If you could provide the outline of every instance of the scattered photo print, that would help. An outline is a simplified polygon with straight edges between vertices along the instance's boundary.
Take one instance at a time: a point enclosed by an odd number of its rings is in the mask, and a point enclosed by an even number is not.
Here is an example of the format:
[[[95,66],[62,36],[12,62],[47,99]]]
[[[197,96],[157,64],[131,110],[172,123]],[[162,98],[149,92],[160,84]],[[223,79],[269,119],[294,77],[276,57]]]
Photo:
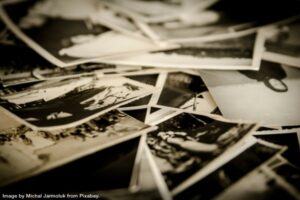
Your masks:
[[[97,10],[101,2],[96,0],[77,1],[59,0],[27,1],[22,0],[18,1],[7,1],[1,4],[1,8],[0,13],[3,20],[12,31],[28,45],[41,55],[54,64],[61,67],[71,66],[77,64],[100,57],[105,57],[113,55],[138,51],[142,51],[159,49],[156,45],[149,41],[135,38],[116,32],[94,20],[95,24],[90,18],[94,13],[97,14]]]
[[[0,97],[1,100],[0,105],[2,106],[20,118],[24,120],[35,129],[58,129],[72,127],[85,122],[124,104],[128,103],[153,92],[153,87],[123,77],[107,78],[100,78],[102,79],[86,78],[82,78],[60,79],[50,80],[40,83],[34,85],[21,91],[11,93]]]
[[[135,164],[136,156],[139,150],[140,143],[140,139],[139,137],[101,151],[95,152],[92,154],[67,164],[61,167],[51,170],[40,175],[29,178],[14,184],[9,185],[1,189],[7,193],[12,193],[16,191],[23,193],[67,193],[71,194],[88,193],[101,193],[101,191],[114,190],[116,189],[129,188],[133,170]]]
[[[226,189],[223,193],[216,198],[216,200],[237,199],[249,200],[258,199],[264,200],[273,199],[286,199],[293,200],[297,199],[286,189],[272,172],[265,168],[259,168],[242,178],[230,187]]]
[[[288,148],[282,155],[285,159],[286,159],[291,163],[299,167],[300,167],[300,162],[299,158],[300,154],[300,131],[299,129],[296,129],[292,130],[283,130],[267,131],[263,131],[257,132],[253,135],[257,138],[276,144],[281,145],[289,147]]]
[[[290,23],[271,27],[265,30],[265,34],[268,36],[265,42],[266,51],[263,56],[264,59],[296,67],[300,67],[300,40],[299,36],[300,32],[300,17],[298,16],[295,20]]]
[[[267,61],[262,61],[259,71],[201,71],[200,74],[223,115],[228,118],[233,119],[238,119],[261,122],[261,125],[276,126],[286,126],[299,125],[300,117],[300,100],[300,93],[297,91],[300,86],[300,70],[296,68],[293,68],[276,63]]]
[[[120,57],[109,59],[105,59],[104,62],[117,64],[136,65],[170,68],[182,68],[205,69],[230,69],[253,70],[257,70],[259,67],[259,62],[263,48],[264,42],[262,33],[261,34],[251,32],[246,34],[236,34],[236,36],[226,39],[218,41],[205,42],[197,40],[193,40],[189,42],[182,43],[179,47],[173,49],[135,55],[122,56]]]
[[[155,131],[148,134],[147,138],[147,142],[155,161],[167,184],[169,189],[172,190],[180,185],[184,181],[192,177],[195,173],[204,168],[213,161],[248,135],[255,128],[255,124],[239,123],[219,121],[207,116],[185,113],[181,113],[158,124],[158,129]]]
[[[28,159],[24,156],[24,166],[33,165],[33,164],[38,165],[33,162],[29,162],[29,158],[34,158],[38,161],[39,167],[35,170],[31,170],[31,173],[38,174],[53,168],[57,167],[98,151],[110,147],[138,136],[153,129],[137,120],[119,111],[112,111],[78,126],[72,128],[53,131],[49,132],[45,131],[34,131],[22,125],[2,131],[0,137],[1,147],[1,157],[3,162],[0,167],[6,167],[14,171],[13,167],[6,165],[17,165],[19,164],[18,160],[11,160],[15,157],[19,157],[24,154],[27,155]],[[10,176],[8,180],[2,180],[1,185],[14,180],[25,178],[31,175],[30,173],[23,173],[20,177]],[[14,151],[8,151],[7,147],[17,149]],[[14,162],[9,163],[5,160],[14,161]]]
[[[276,145],[252,141],[248,144],[247,148],[238,153],[238,154],[228,162],[222,166],[221,166],[213,172],[193,185],[182,192],[176,195],[175,199],[210,199],[216,196],[222,192],[250,172],[255,169],[262,164],[270,159],[274,156],[281,151],[281,147]]]
[[[193,111],[201,113],[209,113],[213,114],[217,112],[218,108],[201,77],[199,76],[183,72],[169,72],[163,81],[160,83],[163,88],[158,98],[157,103],[156,101],[157,106],[161,106],[174,108],[181,109],[188,111]]]

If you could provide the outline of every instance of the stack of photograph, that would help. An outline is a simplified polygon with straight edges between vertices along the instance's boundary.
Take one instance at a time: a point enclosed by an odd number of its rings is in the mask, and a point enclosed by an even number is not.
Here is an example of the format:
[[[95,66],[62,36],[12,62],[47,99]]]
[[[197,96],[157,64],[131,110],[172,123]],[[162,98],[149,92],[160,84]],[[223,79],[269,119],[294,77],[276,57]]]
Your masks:
[[[0,199],[50,199],[173,200],[239,200],[300,199],[300,0],[294,0],[115,0],[0,0]]]

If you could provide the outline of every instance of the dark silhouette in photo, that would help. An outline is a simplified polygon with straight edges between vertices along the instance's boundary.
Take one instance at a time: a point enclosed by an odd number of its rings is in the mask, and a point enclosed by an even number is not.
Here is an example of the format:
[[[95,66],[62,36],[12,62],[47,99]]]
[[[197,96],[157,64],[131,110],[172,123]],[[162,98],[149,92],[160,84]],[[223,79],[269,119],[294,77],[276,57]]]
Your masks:
[[[276,92],[287,92],[288,90],[288,86],[283,81],[283,79],[287,77],[287,75],[283,68],[279,64],[275,63],[267,62],[262,62],[259,71],[238,71],[242,74],[251,79],[257,80],[258,82],[262,82],[266,85],[265,86]]]

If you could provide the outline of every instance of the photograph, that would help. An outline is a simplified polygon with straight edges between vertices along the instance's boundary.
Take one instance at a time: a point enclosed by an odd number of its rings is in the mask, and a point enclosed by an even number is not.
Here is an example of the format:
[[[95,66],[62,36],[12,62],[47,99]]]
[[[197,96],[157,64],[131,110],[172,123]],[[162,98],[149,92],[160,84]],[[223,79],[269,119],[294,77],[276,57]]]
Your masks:
[[[300,85],[300,70],[296,68],[290,67],[277,63],[266,61],[262,61],[259,71],[199,71],[200,75],[224,117],[232,119],[236,119],[252,121],[261,123],[261,126],[288,126],[299,125],[300,119],[300,95],[298,88]]]
[[[296,67],[300,67],[300,40],[299,36],[300,32],[300,16],[297,16],[291,23],[274,26],[270,27],[264,30],[267,37],[264,45],[266,50],[263,55],[263,59],[288,65]]]
[[[258,131],[253,134],[256,138],[270,142],[275,144],[287,146],[289,148],[281,155],[288,161],[296,166],[300,167],[300,158],[299,160],[300,152],[300,129],[293,129],[289,130],[284,130],[264,131]]]
[[[40,83],[34,85],[21,91],[0,96],[0,105],[15,115],[18,119],[26,122],[28,126],[34,129],[52,130],[72,127],[78,125],[125,104],[148,95],[154,91],[153,87],[133,80],[122,77],[106,78],[97,79],[86,77],[81,78],[61,79],[50,80]]]
[[[239,145],[253,131],[257,128],[256,124],[231,122],[218,120],[205,115],[193,114],[186,112],[179,112],[172,115],[157,124],[158,129],[147,134],[147,144],[154,158],[155,162],[161,173],[170,191],[177,190],[183,182],[187,182],[195,174],[208,168],[223,156],[235,147]]]
[[[155,41],[166,41],[172,43],[180,43],[197,39],[204,41],[218,40],[228,36],[233,35],[237,32],[243,31],[254,30],[282,21],[287,18],[299,14],[298,8],[300,4],[298,0],[288,0],[283,3],[282,1],[275,2],[252,0],[244,0],[243,2],[236,0],[223,0],[213,3],[211,6],[204,10],[200,9],[201,10],[196,9],[185,14],[179,19],[175,19],[171,21],[147,23],[143,23],[140,27],[149,37]],[[268,9],[268,15],[264,14]],[[270,9],[270,5],[272,5],[272,9]]]
[[[140,137],[135,138],[101,151],[96,151],[84,157],[80,157],[80,158],[63,166],[45,172],[45,173],[30,177],[21,181],[6,186],[1,188],[1,192],[12,193],[15,191],[22,193],[67,193],[71,194],[88,193],[96,193],[101,194],[101,191],[117,191],[120,189],[127,189],[131,188],[131,180],[136,161],[136,156],[139,152],[140,142]]]
[[[162,88],[160,93],[153,94],[157,97],[151,101],[151,105],[163,108],[163,107],[174,108],[181,110],[198,112],[201,113],[214,114],[218,114],[219,110],[214,100],[210,94],[205,84],[199,75],[197,75],[183,71],[179,71],[175,72],[170,72],[165,74],[160,80],[158,86]]]
[[[0,186],[23,179],[29,176],[36,175],[65,164],[85,156],[113,146],[144,134],[155,129],[119,111],[114,110],[78,126],[72,128],[53,131],[33,131],[22,124],[2,131],[0,136],[1,140],[1,158],[2,162],[0,167],[5,169],[19,172],[9,165],[17,165],[20,163],[16,159],[24,154],[29,156],[23,158],[25,166],[35,165],[36,169],[31,169],[30,173],[17,174],[20,176],[14,176],[14,173],[6,179],[1,180]],[[37,168],[35,163],[27,160],[35,158],[39,165]],[[4,161],[6,160],[15,161],[10,163]],[[3,174],[4,176],[8,176],[10,174]],[[9,149],[15,149],[14,151]]]
[[[161,49],[157,45],[150,41],[129,36],[112,30],[98,21],[94,23],[90,18],[93,13],[98,14],[97,10],[100,5],[100,1],[90,0],[82,1],[78,0],[74,1],[62,0],[45,0],[36,2],[32,0],[26,1],[20,0],[18,1],[2,1],[0,7],[0,15],[3,21],[14,34],[39,54],[55,65],[62,67],[70,66],[101,58],[140,51],[157,50]]]
[[[275,145],[271,143],[264,142],[260,142],[254,139],[248,141],[245,145],[238,149],[236,151],[230,160],[217,168],[211,173],[202,179],[196,182],[186,189],[175,193],[175,199],[211,199],[219,194],[249,173],[250,172],[271,159],[283,150],[282,146]]]
[[[220,69],[253,70],[257,70],[259,67],[261,55],[263,51],[264,43],[265,39],[263,34],[252,31],[244,34],[236,34],[235,36],[223,40],[207,42],[200,41],[195,39],[189,42],[181,43],[179,47],[167,50],[157,51],[141,54],[120,56],[109,59],[104,59],[103,62],[113,64],[118,64],[142,66],[149,66],[166,68],[201,69]]]
[[[245,176],[228,188],[225,191],[215,198],[217,200],[239,199],[248,200],[258,199],[260,200],[281,199],[292,200],[296,200],[298,196],[294,196],[289,190],[285,188],[281,181],[279,181],[278,177],[266,167],[260,167]]]

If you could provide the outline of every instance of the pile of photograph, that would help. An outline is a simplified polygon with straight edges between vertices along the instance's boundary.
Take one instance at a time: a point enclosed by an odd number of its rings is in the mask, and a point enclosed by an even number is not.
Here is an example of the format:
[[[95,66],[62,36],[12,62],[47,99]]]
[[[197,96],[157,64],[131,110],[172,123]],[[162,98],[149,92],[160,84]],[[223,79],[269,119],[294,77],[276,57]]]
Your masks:
[[[0,199],[122,199],[207,200],[300,199],[300,0],[77,0],[0,0]]]

